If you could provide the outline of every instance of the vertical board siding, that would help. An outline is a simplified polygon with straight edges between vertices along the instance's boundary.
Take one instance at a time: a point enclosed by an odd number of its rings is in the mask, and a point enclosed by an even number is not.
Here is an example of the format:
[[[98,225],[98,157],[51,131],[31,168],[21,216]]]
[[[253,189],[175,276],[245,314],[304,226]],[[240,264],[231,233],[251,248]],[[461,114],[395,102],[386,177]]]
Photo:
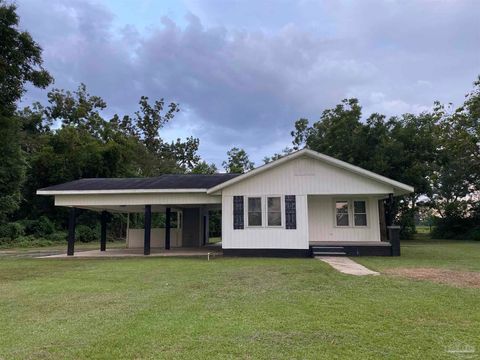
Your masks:
[[[312,241],[381,241],[378,211],[378,197],[340,196],[341,197],[321,196],[312,195],[308,197],[308,206],[309,240]],[[336,227],[334,206],[336,200],[367,200],[367,227],[356,227],[352,226],[346,227]],[[350,225],[353,225],[353,217],[351,212],[350,217]],[[352,210],[350,205],[350,212]]]
[[[143,248],[144,244],[144,229],[134,229],[130,228],[128,231],[127,242],[127,248]],[[151,248],[164,248],[165,244],[165,228],[151,228]],[[182,247],[182,230],[177,228],[171,228],[171,237],[170,241],[171,247]]]
[[[370,179],[311,158],[306,157],[297,159],[228,187],[222,190],[222,246],[227,249],[246,248],[307,249],[310,241],[380,241],[380,230],[378,212],[378,199],[394,191],[392,186]],[[250,228],[245,222],[243,231],[234,231],[234,195],[266,197],[270,195],[283,196],[285,209],[281,209],[285,216],[285,224],[280,228],[271,228],[264,226],[257,228]],[[337,228],[334,223],[335,217],[333,202],[337,196],[343,198],[350,199],[367,200],[367,227]],[[291,224],[288,213],[290,205],[288,200],[290,195],[295,195],[296,215],[296,229],[287,229]]]
[[[296,206],[297,220],[296,229],[286,230],[284,226],[280,227],[269,227],[265,226],[259,227],[252,227],[244,226],[243,231],[234,230],[233,225],[233,215],[234,211],[233,200],[233,196],[223,196],[222,207],[222,247],[226,249],[289,249],[308,249],[308,227],[307,200],[307,196],[296,196]]]
[[[234,205],[233,214],[233,228],[236,229],[244,229],[244,197],[242,196],[233,196],[233,207]]]
[[[285,223],[286,229],[296,229],[296,200],[295,195],[285,195]]]
[[[318,160],[305,157],[293,160],[270,170],[244,180],[222,190],[222,194],[235,196],[236,195],[265,195],[272,194],[295,195],[307,195],[314,194],[321,195],[344,194],[387,194],[393,192],[392,186],[367,178],[351,172],[322,162]]]

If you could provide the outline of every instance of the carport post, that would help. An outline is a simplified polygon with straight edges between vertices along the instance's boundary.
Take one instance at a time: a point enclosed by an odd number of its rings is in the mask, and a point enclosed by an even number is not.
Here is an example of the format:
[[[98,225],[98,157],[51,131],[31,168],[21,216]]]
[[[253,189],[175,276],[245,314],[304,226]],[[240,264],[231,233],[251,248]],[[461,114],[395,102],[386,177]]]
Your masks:
[[[101,234],[100,251],[106,251],[106,240],[107,222],[107,215],[108,215],[106,211],[102,211],[101,216]]]
[[[150,255],[150,249],[151,229],[151,205],[145,205],[144,222],[144,255]]]
[[[76,210],[73,206],[69,211],[68,237],[67,240],[68,240],[67,251],[67,255],[69,256],[73,256],[74,254],[75,233],[75,223],[76,219],[75,218],[76,214]]]
[[[166,209],[165,226],[165,249],[168,250],[170,249],[170,238],[171,218],[171,208],[167,207]]]

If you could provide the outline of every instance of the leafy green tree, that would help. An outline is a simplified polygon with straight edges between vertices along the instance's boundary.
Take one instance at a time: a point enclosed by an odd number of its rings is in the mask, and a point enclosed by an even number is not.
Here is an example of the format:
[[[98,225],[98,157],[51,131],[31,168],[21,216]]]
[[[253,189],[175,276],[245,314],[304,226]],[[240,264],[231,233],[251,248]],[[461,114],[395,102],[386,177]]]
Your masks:
[[[105,125],[105,121],[99,113],[107,107],[106,103],[100,96],[92,96],[87,92],[86,85],[82,83],[76,90],[72,92],[61,89],[53,89],[48,94],[48,101],[50,105],[43,109],[45,117],[47,122],[52,123],[59,120],[64,128],[70,126],[77,128],[86,130],[94,136],[100,138]]]
[[[386,120],[385,116],[380,114],[372,114],[363,123],[361,119],[362,113],[357,99],[344,99],[342,103],[331,109],[324,110],[319,121],[314,123],[310,126],[307,119],[301,119],[295,123],[295,129],[292,133],[294,149],[304,146],[347,162],[414,186],[415,190],[414,194],[398,199],[397,206],[398,218],[404,226],[404,232],[415,232],[413,217],[416,203],[420,196],[430,196],[432,190],[429,180],[432,176],[437,144],[436,137],[434,130],[438,120],[436,116],[428,113],[418,115],[406,114]]]
[[[439,144],[435,160],[435,172],[431,178],[433,190],[432,199],[433,204],[443,217],[456,217],[461,218],[469,216],[470,209],[475,208],[478,200],[474,195],[480,191],[480,123],[479,119],[480,89],[480,81],[478,80],[474,83],[475,89],[467,95],[464,105],[451,112],[438,102],[435,111],[440,120],[437,129]]]
[[[139,134],[148,150],[152,153],[160,152],[163,142],[160,136],[160,131],[169,121],[173,119],[175,115],[179,110],[178,104],[174,103],[169,104],[166,113],[162,115],[165,106],[165,102],[163,98],[154,102],[152,106],[148,101],[148,97],[142,96],[139,102],[140,110],[135,113],[135,124]]]
[[[21,125],[18,117],[14,116],[17,102],[25,91],[26,84],[30,82],[33,86],[44,88],[50,84],[53,80],[49,73],[42,67],[41,49],[28,32],[18,30],[19,19],[16,13],[16,6],[0,0],[0,139],[0,197],[0,221],[5,221],[6,217],[18,208],[21,197],[21,187],[24,180],[25,168],[25,162],[20,143],[20,133]]]
[[[294,149],[287,147],[283,149],[281,153],[276,153],[270,157],[264,157],[263,162],[264,160],[264,164],[277,160],[287,155],[291,154],[294,150]]]
[[[39,88],[46,88],[53,80],[49,73],[42,67],[42,50],[38,44],[34,41],[28,32],[19,30],[19,18],[16,12],[16,5],[0,0],[0,106],[1,115],[11,116],[16,108],[16,103],[25,91],[25,84],[30,83]]]
[[[250,170],[254,169],[254,162],[250,161],[248,156],[244,149],[240,149],[236,147],[234,147],[227,152],[228,159],[221,164],[228,173],[243,173]]]
[[[203,161],[199,161],[193,168],[191,171],[192,174],[215,174],[219,171],[218,170],[215,164],[208,164],[207,162]]]

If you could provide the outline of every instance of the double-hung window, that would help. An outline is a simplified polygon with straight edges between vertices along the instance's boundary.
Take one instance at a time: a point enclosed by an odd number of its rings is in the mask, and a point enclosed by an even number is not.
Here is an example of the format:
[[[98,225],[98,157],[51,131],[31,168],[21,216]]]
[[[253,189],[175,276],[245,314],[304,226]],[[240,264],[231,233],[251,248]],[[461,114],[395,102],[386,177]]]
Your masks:
[[[282,222],[281,201],[281,197],[267,197],[267,225],[270,226],[282,226]]]
[[[364,201],[353,201],[354,221],[354,225],[357,226],[367,226],[367,221],[366,202]]]
[[[336,201],[335,211],[336,213],[336,226],[348,226],[350,225],[349,216],[349,202],[347,201]]]
[[[262,226],[262,198],[260,197],[249,197],[248,200],[248,226]]]
[[[337,227],[349,227],[353,225],[355,227],[367,227],[367,204],[365,200],[354,200],[352,201],[342,200],[335,202],[335,219]]]

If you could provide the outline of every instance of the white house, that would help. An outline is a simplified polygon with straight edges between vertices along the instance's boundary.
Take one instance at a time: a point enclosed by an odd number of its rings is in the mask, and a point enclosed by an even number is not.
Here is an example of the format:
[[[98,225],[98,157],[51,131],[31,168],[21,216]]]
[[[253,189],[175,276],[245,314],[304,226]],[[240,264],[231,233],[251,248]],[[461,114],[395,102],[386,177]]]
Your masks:
[[[145,256],[150,254],[150,248],[199,247],[208,244],[208,214],[210,210],[221,209],[222,217],[222,247],[224,255],[275,256],[307,256],[313,254],[326,253],[354,255],[390,255],[397,252],[386,239],[386,225],[392,221],[387,211],[395,196],[413,193],[412,187],[314,151],[304,149],[240,175],[234,174],[194,175],[164,175],[153,178],[115,179],[83,179],[38,190],[37,195],[55,195],[55,205],[70,207],[69,239],[68,254],[73,255],[75,236],[75,207],[103,212],[138,213],[145,213],[144,229],[127,229],[127,247],[143,247]],[[165,226],[161,228],[151,228],[152,213],[165,212]],[[102,229],[101,250],[105,250],[106,216],[102,216]]]

